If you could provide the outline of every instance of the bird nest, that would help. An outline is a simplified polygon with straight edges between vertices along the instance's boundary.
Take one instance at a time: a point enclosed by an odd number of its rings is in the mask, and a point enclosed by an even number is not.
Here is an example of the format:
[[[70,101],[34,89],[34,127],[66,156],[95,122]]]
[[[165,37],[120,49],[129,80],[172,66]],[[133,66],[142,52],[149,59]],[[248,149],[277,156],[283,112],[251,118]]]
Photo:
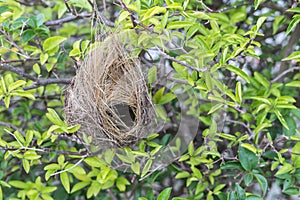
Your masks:
[[[124,46],[117,37],[111,36],[101,43],[101,45],[91,50],[66,91],[65,106],[65,111],[66,119],[70,125],[80,124],[81,126],[77,135],[83,140],[83,138],[89,138],[88,145],[86,139],[83,141],[89,146],[94,146],[100,149],[114,148],[134,145],[140,140],[148,135],[150,126],[155,118],[155,111],[149,96],[148,92],[139,61],[130,57],[126,52]]]

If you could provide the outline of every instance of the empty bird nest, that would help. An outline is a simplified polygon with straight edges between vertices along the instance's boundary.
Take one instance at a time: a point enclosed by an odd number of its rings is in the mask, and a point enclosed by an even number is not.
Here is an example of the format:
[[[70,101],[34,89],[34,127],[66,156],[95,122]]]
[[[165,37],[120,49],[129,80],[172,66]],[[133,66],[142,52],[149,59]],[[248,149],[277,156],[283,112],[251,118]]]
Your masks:
[[[66,119],[70,125],[80,124],[81,126],[77,135],[81,139],[86,136],[90,139],[90,144],[86,145],[102,149],[130,146],[148,135],[150,126],[155,118],[155,111],[150,99],[140,64],[137,59],[130,57],[126,51],[122,42],[115,36],[110,36],[97,47],[93,48],[86,57],[84,62],[78,70],[76,75],[69,86],[66,91],[65,104],[65,111]]]

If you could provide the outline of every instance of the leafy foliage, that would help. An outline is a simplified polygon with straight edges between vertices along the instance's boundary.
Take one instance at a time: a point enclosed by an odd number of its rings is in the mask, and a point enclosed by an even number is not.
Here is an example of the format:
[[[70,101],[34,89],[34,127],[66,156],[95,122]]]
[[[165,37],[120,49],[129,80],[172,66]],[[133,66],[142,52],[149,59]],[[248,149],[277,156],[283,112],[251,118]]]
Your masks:
[[[300,111],[299,107],[300,69],[299,33],[300,11],[299,2],[275,0],[236,1],[156,0],[92,1],[86,0],[52,1],[2,0],[0,4],[0,73],[0,199],[77,199],[81,197],[89,199],[177,199],[263,199],[272,195],[272,184],[279,184],[281,198],[299,194],[300,168],[300,134],[299,129]],[[95,44],[95,29],[115,32],[129,36],[128,55],[140,58],[145,69],[147,85],[160,122],[164,122],[160,129],[143,140],[133,148],[125,147],[124,155],[110,149],[99,155],[90,154],[76,139],[76,133],[80,128],[80,124],[71,127],[64,119],[63,107],[65,95],[64,90],[82,63],[90,48]],[[180,121],[184,119],[184,114],[194,116],[197,120],[195,137],[185,149],[182,141],[176,140],[171,152],[185,151],[181,156],[165,166],[156,167],[161,152],[176,135]],[[118,170],[112,166],[114,155],[132,172]],[[177,92],[188,94],[182,105]],[[100,19],[101,23],[94,27],[90,25]],[[92,138],[84,138],[86,142]]]

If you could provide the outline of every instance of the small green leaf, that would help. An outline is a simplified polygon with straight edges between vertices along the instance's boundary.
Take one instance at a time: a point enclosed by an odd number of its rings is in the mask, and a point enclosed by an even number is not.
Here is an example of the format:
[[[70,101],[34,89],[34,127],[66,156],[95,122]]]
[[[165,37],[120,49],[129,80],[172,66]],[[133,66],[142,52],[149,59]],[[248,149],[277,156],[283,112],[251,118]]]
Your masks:
[[[36,34],[34,30],[32,29],[27,29],[29,30],[25,30],[22,35],[22,42],[25,43],[31,40],[35,37]]]
[[[118,19],[118,23],[120,23],[127,18],[130,14],[128,11],[124,11],[119,15]]]
[[[44,65],[45,63],[48,59],[48,55],[46,52],[45,54],[41,53],[40,56],[40,61],[41,65]]]
[[[265,0],[255,0],[254,2],[255,10],[259,7],[258,6]]]
[[[172,21],[174,22],[169,22],[167,26],[167,30],[174,29],[179,29],[189,27],[190,27],[195,23],[188,21]]]
[[[251,174],[246,174],[244,178],[245,185],[248,187],[248,185],[249,187],[253,179],[253,175]]]
[[[90,184],[89,182],[79,182],[77,183],[73,186],[73,187],[71,191],[71,193],[73,193],[82,189]]]
[[[238,150],[238,154],[240,162],[244,169],[248,171],[252,171],[258,164],[258,158],[256,154],[249,150],[245,148],[240,145]]]
[[[142,171],[141,177],[144,177],[149,171],[152,165],[153,160],[149,159],[146,163]]]
[[[40,67],[36,62],[33,66],[33,69],[36,74],[40,75],[41,71]]]
[[[158,195],[157,200],[165,200],[169,199],[170,195],[171,195],[172,187],[169,187],[165,189]]]
[[[67,192],[68,193],[70,193],[70,183],[69,178],[67,172],[64,172],[60,173],[60,179],[62,184]]]
[[[236,184],[235,183],[237,196],[239,200],[243,200],[246,199],[246,192],[245,191],[240,185]]]
[[[65,124],[58,115],[55,110],[51,108],[47,108],[48,112],[47,114],[46,112],[46,116],[53,124],[61,126],[64,126]]]
[[[245,72],[238,68],[231,65],[227,65],[225,68],[234,73],[242,78],[248,83],[250,83],[250,78]]]
[[[30,170],[30,165],[28,160],[24,159],[22,159],[22,163],[24,171],[28,174]]]
[[[148,83],[151,84],[152,84],[156,81],[157,77],[157,70],[156,66],[154,66],[150,68],[148,72]]]
[[[282,61],[295,60],[300,61],[300,51],[296,51],[292,53],[292,54],[287,57],[283,59],[282,60]],[[300,81],[292,81],[291,83],[295,82],[295,83]],[[291,86],[294,87],[299,87],[297,86]]]
[[[11,92],[13,90],[26,84],[26,81],[22,80],[17,80],[19,81],[14,82],[10,84],[9,84],[8,88],[8,92]]]
[[[292,81],[288,83],[284,86],[293,87],[300,87],[300,81]],[[299,52],[299,59],[300,57],[300,50]]]
[[[211,108],[208,113],[208,115],[209,115],[215,112],[221,108],[225,106],[224,105],[223,103],[219,103],[217,104],[212,107]]]
[[[52,50],[59,46],[59,44],[66,40],[67,38],[60,36],[54,36],[52,37],[51,37],[45,40],[43,44],[43,48],[45,52],[51,51]]]
[[[300,19],[300,15],[298,14],[296,15],[295,16],[294,14],[293,19],[290,23],[287,29],[286,34],[287,36],[297,25],[298,23],[299,25]]]
[[[270,84],[268,80],[258,72],[254,72],[254,78],[267,89],[269,88]]]
[[[144,16],[141,21],[144,21],[152,17],[157,14],[164,13],[166,12],[166,8],[164,7],[155,6],[151,8],[147,10],[147,11],[144,15]]]
[[[236,84],[236,99],[238,103],[241,103],[242,101],[242,89],[241,84],[242,83],[238,82]]]
[[[268,187],[267,179],[263,176],[259,174],[254,174],[254,175],[258,182],[263,192],[263,195],[265,195],[267,191]]]

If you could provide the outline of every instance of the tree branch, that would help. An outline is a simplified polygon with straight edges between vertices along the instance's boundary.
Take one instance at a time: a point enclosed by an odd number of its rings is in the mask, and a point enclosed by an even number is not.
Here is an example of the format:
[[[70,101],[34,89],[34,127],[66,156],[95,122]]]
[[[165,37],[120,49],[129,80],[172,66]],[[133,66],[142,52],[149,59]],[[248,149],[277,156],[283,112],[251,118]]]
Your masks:
[[[300,68],[300,67],[293,67],[291,68],[290,68],[286,70],[281,73],[276,77],[272,80],[271,79],[271,83],[273,83],[281,79],[287,74],[296,70],[299,70]]]
[[[44,23],[44,25],[49,26],[61,25],[62,24],[68,22],[73,21],[79,18],[84,18],[89,17],[92,15],[89,13],[83,13],[79,14],[70,16],[60,19],[49,21]]]
[[[24,87],[23,89],[26,90],[34,89],[38,87],[47,85],[52,84],[68,84],[71,82],[71,78],[66,78],[58,79],[52,78],[54,79],[39,79],[16,68],[11,65],[4,63],[1,62],[0,65],[0,69],[2,69],[13,72],[17,74],[30,80],[34,81],[33,85],[31,86]]]
[[[25,137],[26,136],[25,132],[20,129],[14,125],[4,122],[0,121],[0,126],[4,126],[12,129],[16,131],[18,131]]]
[[[163,56],[167,59],[179,64],[192,70],[200,72],[205,72],[209,70],[206,68],[203,69],[197,68],[186,63],[182,61],[178,60],[175,58],[168,55],[164,52],[159,49],[159,50],[162,55]]]

